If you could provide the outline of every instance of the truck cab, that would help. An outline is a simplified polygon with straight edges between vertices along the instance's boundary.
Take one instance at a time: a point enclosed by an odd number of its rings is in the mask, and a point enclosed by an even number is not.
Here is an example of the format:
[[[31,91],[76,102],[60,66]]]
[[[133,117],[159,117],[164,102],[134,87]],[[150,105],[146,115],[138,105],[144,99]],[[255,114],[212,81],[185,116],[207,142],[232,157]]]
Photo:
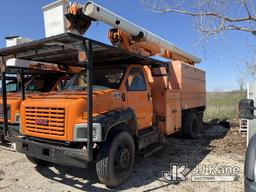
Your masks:
[[[38,94],[46,93],[50,91],[55,91],[63,89],[66,83],[70,78],[69,75],[61,73],[47,73],[49,74],[35,75],[28,75],[25,79],[25,90],[27,94],[28,97]],[[17,78],[14,80],[12,80],[8,82],[6,88],[7,94],[8,114],[8,121],[11,133],[14,135],[18,135],[19,134],[20,112],[20,107],[22,100],[20,82]],[[0,134],[2,134],[3,128],[3,119],[2,106],[0,109]],[[0,105],[2,105],[2,100],[1,98]]]
[[[136,123],[139,130],[151,127],[153,123],[153,109],[151,89],[146,71],[139,65],[134,64],[128,66],[103,66],[95,67],[93,74],[93,95],[94,99],[93,112],[93,116],[99,120],[94,127],[94,136],[93,140],[97,142],[102,142],[106,140],[110,126],[106,123],[102,124],[100,119],[105,115],[113,113],[118,113],[115,115],[120,115],[120,120],[113,119],[108,121],[112,121],[113,126],[121,121],[123,115],[129,111],[131,115],[136,116]],[[85,94],[85,90],[87,86],[86,77],[86,73],[82,71],[71,79],[65,90],[57,92],[51,92],[46,95],[40,95],[32,96],[23,102],[21,108],[21,122],[22,126],[21,133],[27,136],[70,142],[87,142],[86,135],[80,133],[85,132],[86,126],[86,111],[87,103]],[[42,116],[44,111],[55,111],[57,115],[47,116]],[[28,116],[33,113],[38,114],[30,117],[28,122]],[[62,113],[62,118],[58,117]]]

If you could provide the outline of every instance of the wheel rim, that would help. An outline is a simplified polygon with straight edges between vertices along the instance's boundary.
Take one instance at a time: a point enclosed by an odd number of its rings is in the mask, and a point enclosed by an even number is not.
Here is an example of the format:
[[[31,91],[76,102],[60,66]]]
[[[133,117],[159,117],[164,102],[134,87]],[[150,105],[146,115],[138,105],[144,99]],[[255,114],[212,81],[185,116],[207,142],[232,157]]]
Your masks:
[[[115,170],[121,172],[125,170],[129,167],[130,163],[130,151],[128,147],[128,146],[123,143],[119,145],[116,152],[114,159],[114,166]]]

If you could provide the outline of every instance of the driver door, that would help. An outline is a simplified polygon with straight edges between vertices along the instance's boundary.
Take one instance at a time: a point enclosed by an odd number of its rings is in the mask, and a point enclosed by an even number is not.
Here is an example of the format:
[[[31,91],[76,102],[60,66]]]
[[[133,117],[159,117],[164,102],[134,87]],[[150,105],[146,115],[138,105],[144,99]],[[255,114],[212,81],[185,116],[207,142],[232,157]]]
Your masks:
[[[149,86],[147,82],[146,83],[145,75],[142,69],[138,67],[134,67],[132,68],[131,68],[128,74],[127,78],[125,82],[126,88],[127,105],[132,108],[135,112],[139,128],[140,129],[146,128],[152,126],[153,110],[153,108],[151,96],[151,91]]]

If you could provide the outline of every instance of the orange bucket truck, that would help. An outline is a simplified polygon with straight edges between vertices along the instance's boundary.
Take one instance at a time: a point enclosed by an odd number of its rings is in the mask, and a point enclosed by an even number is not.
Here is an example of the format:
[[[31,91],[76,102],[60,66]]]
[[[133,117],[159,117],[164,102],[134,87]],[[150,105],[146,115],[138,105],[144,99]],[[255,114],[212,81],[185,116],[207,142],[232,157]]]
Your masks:
[[[45,12],[54,9],[54,5],[62,7],[49,14],[44,15],[52,17],[45,20],[46,25],[50,27],[57,27],[51,24],[55,18],[62,18],[64,29],[60,34],[53,34],[59,30],[48,30],[49,36],[45,38],[8,49],[0,49],[1,66],[5,66],[7,58],[13,57],[45,62],[56,63],[61,66],[66,67],[71,65],[85,68],[71,79],[65,90],[41,95],[32,96],[22,102],[20,111],[21,125],[20,131],[22,135],[16,142],[18,152],[25,154],[30,161],[37,164],[44,164],[52,163],[83,168],[88,166],[89,162],[96,161],[96,170],[99,180],[107,186],[117,186],[125,182],[130,176],[133,166],[136,153],[145,150],[148,155],[159,150],[165,137],[174,133],[181,132],[188,138],[196,138],[199,128],[202,123],[202,116],[205,109],[205,72],[197,68],[196,64],[200,62],[199,58],[181,49],[165,40],[92,2],[88,2],[83,6],[75,4],[70,4],[66,1],[58,1],[45,8]],[[107,24],[113,27],[109,32],[108,36],[113,46],[108,45],[82,36],[91,23],[96,20]],[[52,18],[57,10],[66,10],[65,17],[61,16]],[[150,56],[160,56],[169,60],[165,62],[155,59]],[[4,101],[3,108],[7,107]]]

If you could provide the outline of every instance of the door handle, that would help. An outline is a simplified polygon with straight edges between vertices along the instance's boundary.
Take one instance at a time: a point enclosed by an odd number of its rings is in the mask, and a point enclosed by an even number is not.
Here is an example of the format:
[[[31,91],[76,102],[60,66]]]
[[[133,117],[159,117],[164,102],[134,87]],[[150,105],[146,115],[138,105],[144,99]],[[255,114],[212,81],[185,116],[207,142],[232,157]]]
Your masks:
[[[152,94],[150,93],[148,93],[148,100],[151,101],[152,101]]]

